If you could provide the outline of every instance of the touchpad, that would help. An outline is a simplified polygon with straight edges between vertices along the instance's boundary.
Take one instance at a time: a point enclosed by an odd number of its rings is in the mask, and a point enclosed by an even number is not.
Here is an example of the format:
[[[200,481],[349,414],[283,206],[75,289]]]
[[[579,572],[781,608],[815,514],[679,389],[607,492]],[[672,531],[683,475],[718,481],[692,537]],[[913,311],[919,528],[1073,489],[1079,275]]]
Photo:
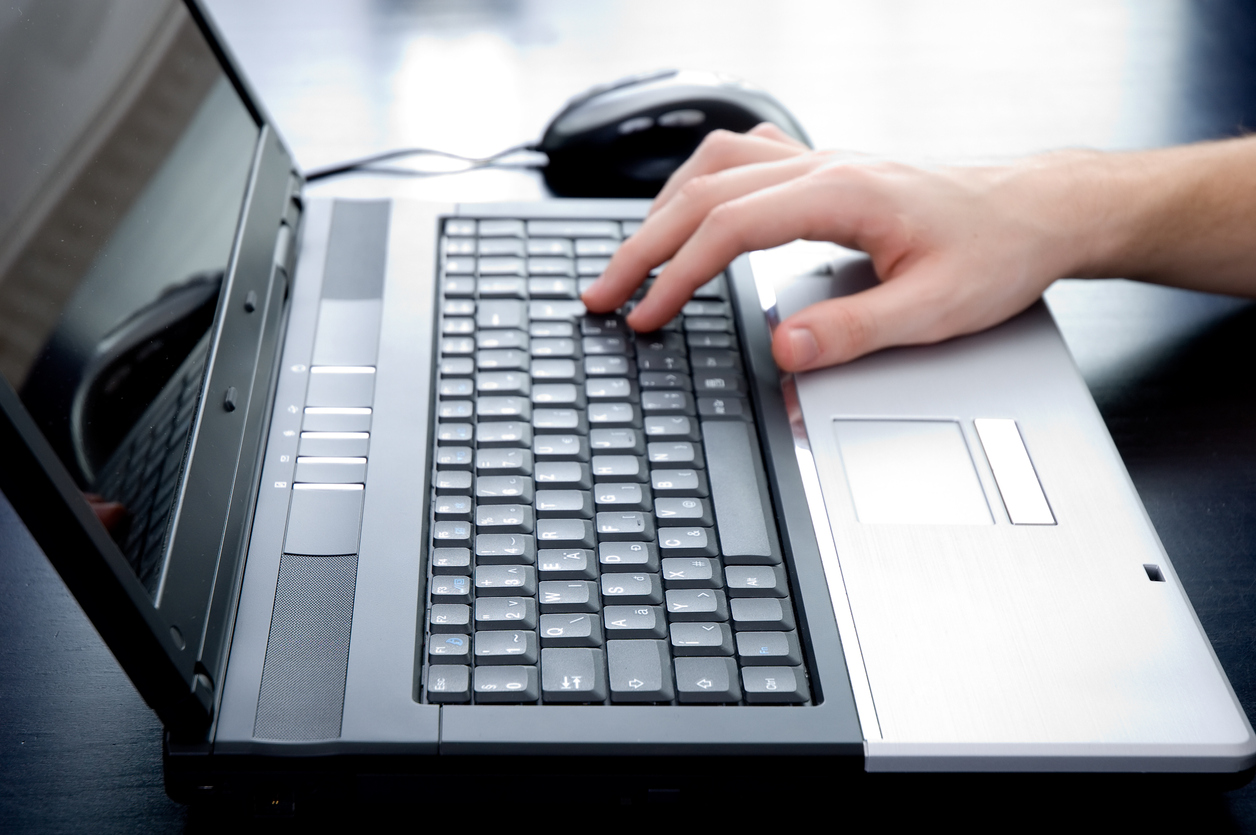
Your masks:
[[[994,524],[961,429],[957,422],[932,420],[835,420],[834,427],[844,470],[859,522],[871,524],[950,524],[959,525]]]

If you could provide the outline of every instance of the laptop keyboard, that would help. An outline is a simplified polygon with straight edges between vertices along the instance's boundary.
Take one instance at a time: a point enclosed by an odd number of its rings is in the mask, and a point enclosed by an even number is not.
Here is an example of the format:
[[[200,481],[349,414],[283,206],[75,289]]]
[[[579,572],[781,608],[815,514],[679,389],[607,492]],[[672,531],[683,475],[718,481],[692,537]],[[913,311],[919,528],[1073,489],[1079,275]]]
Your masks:
[[[721,276],[701,288],[676,320],[654,334],[634,334],[620,315],[588,315],[579,298],[637,222],[576,220],[448,219],[444,227],[430,547],[422,697],[431,703],[807,704],[809,692],[789,585],[767,492],[725,279]]]

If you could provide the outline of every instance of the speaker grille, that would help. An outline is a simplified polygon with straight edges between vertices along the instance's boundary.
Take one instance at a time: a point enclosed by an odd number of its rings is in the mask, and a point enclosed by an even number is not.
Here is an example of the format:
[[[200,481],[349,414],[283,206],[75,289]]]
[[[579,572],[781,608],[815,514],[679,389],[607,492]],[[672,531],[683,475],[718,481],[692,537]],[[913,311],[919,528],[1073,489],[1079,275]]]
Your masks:
[[[340,736],[356,575],[357,556],[312,556],[282,555],[255,720],[254,738],[292,740],[332,739]]]

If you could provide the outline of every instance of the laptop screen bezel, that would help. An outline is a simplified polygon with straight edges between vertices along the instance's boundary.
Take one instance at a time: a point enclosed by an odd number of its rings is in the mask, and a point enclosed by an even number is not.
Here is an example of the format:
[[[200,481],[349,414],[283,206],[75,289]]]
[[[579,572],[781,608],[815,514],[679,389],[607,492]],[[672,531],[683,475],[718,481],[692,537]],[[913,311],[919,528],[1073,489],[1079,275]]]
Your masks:
[[[301,174],[211,22],[195,0],[183,2],[259,130],[247,185],[210,338],[208,366],[179,485],[167,549],[165,576],[156,599],[149,594],[10,385],[0,379],[0,448],[6,451],[6,465],[0,469],[0,487],[141,694],[176,738],[189,741],[206,738],[221,684],[250,527],[287,308],[288,286],[295,246],[277,247],[277,238],[294,242],[299,232]]]

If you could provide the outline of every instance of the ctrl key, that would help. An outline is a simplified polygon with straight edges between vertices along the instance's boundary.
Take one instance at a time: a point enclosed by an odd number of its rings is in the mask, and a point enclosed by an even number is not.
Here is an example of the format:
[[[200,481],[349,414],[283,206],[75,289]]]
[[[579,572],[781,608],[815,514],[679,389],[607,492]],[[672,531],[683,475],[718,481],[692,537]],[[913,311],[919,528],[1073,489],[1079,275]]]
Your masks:
[[[470,700],[471,671],[469,667],[458,665],[441,665],[429,667],[428,671],[427,694],[430,703],[464,703]]]
[[[743,683],[746,701],[751,704],[799,704],[807,701],[808,697],[806,682],[801,668],[782,666],[763,666],[759,667],[742,667]]]

